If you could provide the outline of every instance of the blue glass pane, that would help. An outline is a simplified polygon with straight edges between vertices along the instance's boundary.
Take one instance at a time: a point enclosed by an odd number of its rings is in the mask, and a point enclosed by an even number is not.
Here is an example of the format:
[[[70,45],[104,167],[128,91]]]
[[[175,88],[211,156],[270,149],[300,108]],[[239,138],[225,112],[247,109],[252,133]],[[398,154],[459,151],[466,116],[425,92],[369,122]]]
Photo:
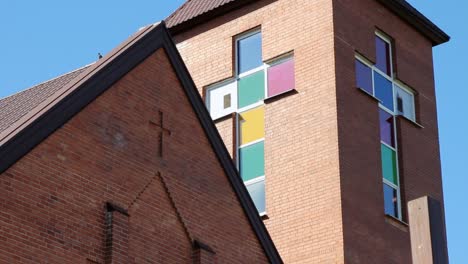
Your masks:
[[[374,80],[375,96],[381,101],[383,105],[389,109],[389,110],[394,111],[393,90],[392,86],[392,82],[387,79],[380,74],[378,72],[374,71]]]
[[[398,211],[398,204],[397,191],[393,188],[387,184],[383,184],[384,186],[384,198],[385,210],[385,214],[390,215],[396,218],[400,217],[399,216]]]
[[[259,213],[264,213],[265,211],[265,184],[264,180],[261,180],[261,181],[251,184],[248,185],[247,188],[252,199]]]
[[[372,81],[372,72],[371,68],[367,66],[360,61],[356,59],[355,63],[356,85],[357,87],[366,91],[370,94],[373,95]]]
[[[263,64],[262,59],[262,45],[261,32],[255,34],[248,37],[242,39],[238,41],[238,72],[239,74],[259,67]]]

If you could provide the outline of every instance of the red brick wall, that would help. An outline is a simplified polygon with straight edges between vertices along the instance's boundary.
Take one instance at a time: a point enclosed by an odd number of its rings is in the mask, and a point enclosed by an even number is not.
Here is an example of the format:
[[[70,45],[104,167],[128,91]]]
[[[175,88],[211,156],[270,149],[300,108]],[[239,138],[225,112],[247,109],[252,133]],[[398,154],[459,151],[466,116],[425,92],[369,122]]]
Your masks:
[[[431,42],[410,26],[374,0],[334,0],[335,55],[337,82],[336,88],[337,94],[341,181],[342,187],[345,257],[347,263],[411,263],[411,252],[408,228],[399,222],[392,221],[384,216],[380,154],[379,119],[377,102],[355,88],[354,55],[356,51],[373,61],[375,60],[375,30],[379,29],[394,39],[394,56],[397,78],[417,91],[416,107],[418,114],[418,121],[424,128],[419,127],[404,119],[399,119],[400,176],[402,180],[403,203],[425,195],[430,195],[443,202],[434,84]]]
[[[104,263],[106,248],[105,203],[110,202],[129,211],[129,218],[115,211],[114,238],[117,243],[115,249],[128,247],[128,257],[115,251],[115,264],[120,260],[126,263],[192,263],[192,246],[189,239],[197,239],[211,247],[217,253],[213,256],[218,263],[267,263],[264,253],[197,119],[163,51],[159,50],[134,69],[0,176],[0,263]],[[163,159],[158,157],[158,130],[149,123],[150,118],[159,121],[158,110],[164,112],[164,123],[173,133],[165,138]]]
[[[294,51],[296,74],[296,93],[274,101],[265,105],[265,118],[266,208],[268,219],[264,221],[285,263],[343,263],[343,246],[340,181],[339,176],[338,137],[335,88],[332,2],[328,0],[281,0],[277,1],[263,0],[254,3],[205,23],[175,37],[180,52],[200,92],[203,93],[203,87],[233,76],[233,37],[250,29],[261,26],[263,45],[263,59],[267,60],[290,51]],[[229,150],[233,149],[232,118],[216,124]]]

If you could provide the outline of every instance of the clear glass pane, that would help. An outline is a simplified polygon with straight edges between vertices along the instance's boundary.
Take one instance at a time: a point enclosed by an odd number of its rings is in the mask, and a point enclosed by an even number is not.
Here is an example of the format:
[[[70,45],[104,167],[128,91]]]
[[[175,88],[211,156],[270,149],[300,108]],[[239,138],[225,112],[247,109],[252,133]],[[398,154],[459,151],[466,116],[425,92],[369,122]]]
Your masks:
[[[271,97],[285,92],[291,90],[295,88],[294,60],[291,59],[281,63],[273,66],[268,69],[268,96]]]
[[[382,166],[383,178],[384,178],[392,183],[396,185],[398,185],[397,173],[396,156],[396,152],[387,146],[383,144],[381,144],[381,152]]]
[[[411,93],[400,87],[396,85],[395,84],[396,89],[396,93],[397,101],[399,104],[398,109],[397,107],[398,114],[402,115],[411,120],[415,121],[414,97],[415,96]]]
[[[395,147],[394,126],[394,117],[383,109],[379,109],[380,123],[380,129],[381,141],[382,141],[389,145],[393,147]]]
[[[247,144],[260,139],[264,138],[265,134],[264,126],[264,116],[265,111],[263,106],[261,106],[244,112],[239,115],[239,129],[240,127],[239,139],[240,145]]]
[[[374,71],[374,82],[375,94],[376,98],[378,98],[384,106],[388,108],[389,110],[394,111],[393,90],[393,86],[391,81],[390,81],[380,74],[378,72]]]
[[[266,181],[262,180],[261,181],[251,184],[248,185],[247,188],[256,207],[259,213],[264,213],[266,209],[265,202],[265,182]]]
[[[398,201],[397,190],[386,184],[384,184],[384,200],[385,214],[390,215],[396,218],[399,218],[398,207]]]
[[[238,40],[238,74],[240,74],[256,68],[263,64],[262,59],[262,41],[261,34],[260,32],[245,38]]]
[[[240,173],[243,181],[248,181],[258,177],[264,175],[264,141],[257,143],[244,147],[240,148],[239,153],[240,157]]]
[[[385,73],[389,76],[391,76],[391,68],[390,51],[390,47],[389,43],[388,43],[382,39],[380,37],[376,36],[376,64],[375,66],[380,70]]]
[[[247,76],[240,79],[238,83],[238,108],[242,108],[247,106],[258,102],[264,99],[265,95],[265,78],[264,71],[260,71],[253,74]]]
[[[359,88],[364,90],[370,94],[373,95],[372,81],[372,72],[371,68],[367,66],[360,61],[356,59],[355,61],[356,81],[356,86]]]

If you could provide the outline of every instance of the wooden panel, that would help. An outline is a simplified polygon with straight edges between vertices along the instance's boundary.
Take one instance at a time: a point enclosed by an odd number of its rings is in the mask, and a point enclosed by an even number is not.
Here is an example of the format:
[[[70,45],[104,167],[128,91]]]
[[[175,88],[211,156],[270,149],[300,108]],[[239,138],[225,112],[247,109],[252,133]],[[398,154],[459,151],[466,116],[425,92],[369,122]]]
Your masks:
[[[410,228],[412,252],[413,264],[448,264],[447,244],[445,237],[445,228],[443,214],[440,202],[429,197],[427,196],[408,202],[408,208]]]

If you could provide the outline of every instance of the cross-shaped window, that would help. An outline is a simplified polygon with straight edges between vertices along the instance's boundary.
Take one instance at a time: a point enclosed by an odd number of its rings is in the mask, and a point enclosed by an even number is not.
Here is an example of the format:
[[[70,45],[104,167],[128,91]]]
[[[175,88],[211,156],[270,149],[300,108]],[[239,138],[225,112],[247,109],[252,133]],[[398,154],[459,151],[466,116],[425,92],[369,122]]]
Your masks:
[[[394,77],[392,49],[390,38],[382,33],[377,32],[375,37],[376,51],[376,63],[373,64],[359,54],[356,55],[355,65],[356,75],[356,86],[379,100],[380,135],[381,145],[381,155],[385,213],[401,220],[402,218],[400,182],[398,166],[398,146],[396,136],[396,124],[395,120],[396,116],[401,115],[415,122],[414,92],[408,87]]]
[[[236,112],[236,134],[237,164],[242,178],[260,214],[265,214],[265,161],[264,157],[265,133],[265,115],[264,100],[295,89],[294,60],[292,54],[286,54],[266,63],[262,58],[262,34],[258,29],[235,37],[235,73],[233,78],[207,87],[206,104],[211,116],[215,120]]]

